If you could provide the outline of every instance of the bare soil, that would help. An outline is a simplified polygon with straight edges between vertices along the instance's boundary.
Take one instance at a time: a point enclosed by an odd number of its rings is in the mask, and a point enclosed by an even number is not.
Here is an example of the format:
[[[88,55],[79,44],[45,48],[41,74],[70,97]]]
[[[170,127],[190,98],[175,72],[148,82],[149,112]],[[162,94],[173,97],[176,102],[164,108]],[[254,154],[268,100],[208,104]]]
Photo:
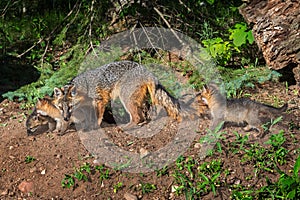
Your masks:
[[[0,199],[123,199],[126,193],[134,195],[140,199],[185,199],[184,195],[176,195],[172,190],[172,186],[176,185],[173,174],[176,167],[174,162],[169,165],[167,173],[159,177],[156,172],[142,173],[129,173],[106,166],[103,169],[109,169],[109,178],[101,182],[99,172],[95,170],[95,166],[101,164],[101,157],[96,160],[86,149],[76,131],[72,130],[61,136],[54,133],[44,133],[31,136],[27,136],[25,124],[27,111],[20,109],[20,103],[3,100],[0,105],[0,135],[1,139],[0,146]],[[291,129],[290,122],[294,123],[295,127],[299,126],[299,108],[300,104],[299,95],[294,88],[285,88],[284,84],[270,82],[262,85],[258,85],[253,89],[245,90],[244,94],[251,94],[252,99],[274,105],[281,101],[289,103],[289,109],[283,120],[272,128],[272,133],[277,133],[282,129],[287,140],[284,145],[289,151],[286,163],[279,168],[288,174],[294,163],[297,156],[296,150],[300,148],[299,142],[293,142],[300,140],[299,129]],[[206,199],[229,199],[231,194],[230,185],[239,183],[245,186],[256,188],[266,185],[266,177],[276,181],[279,177],[278,173],[266,172],[257,176],[251,163],[241,163],[241,157],[240,153],[230,154],[228,144],[234,140],[234,131],[245,134],[240,127],[228,126],[223,130],[227,131],[226,137],[221,140],[222,152],[198,161],[199,163],[212,160],[217,158],[221,160],[223,169],[228,169],[231,173],[226,177],[221,177],[222,183],[217,189],[216,197],[210,192],[201,198]],[[129,135],[123,134],[115,126],[109,126],[104,129],[111,141],[125,150],[139,152],[142,148],[151,151],[161,148],[174,137],[172,128],[177,126],[171,120],[166,129],[162,130],[159,134],[148,139],[137,139]],[[88,180],[84,181],[75,180],[75,186],[70,188],[63,188],[61,183],[66,174],[70,175],[85,163],[89,163],[92,170],[90,174],[86,173]],[[195,144],[205,135],[210,119],[200,118],[198,134],[194,141],[184,155],[197,158],[199,149]],[[21,192],[18,186],[25,181],[33,183],[33,188],[28,192]],[[156,189],[148,193],[142,193],[141,183],[149,183],[155,185]],[[263,144],[271,135],[267,134],[261,140],[255,141]],[[37,159],[28,163],[24,161],[28,155]],[[114,191],[116,183],[122,183],[121,187]]]

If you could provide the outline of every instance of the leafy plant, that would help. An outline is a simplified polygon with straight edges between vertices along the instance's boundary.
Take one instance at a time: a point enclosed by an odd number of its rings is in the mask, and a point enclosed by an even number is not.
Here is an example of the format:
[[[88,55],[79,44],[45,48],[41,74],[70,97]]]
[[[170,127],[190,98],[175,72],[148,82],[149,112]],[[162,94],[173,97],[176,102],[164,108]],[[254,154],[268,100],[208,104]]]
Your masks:
[[[279,174],[280,172],[280,177],[278,181],[274,183],[272,183],[268,178],[267,181],[268,185],[264,187],[261,188],[258,192],[258,196],[259,198],[263,198],[284,199],[299,199],[300,197],[300,178],[299,174],[300,166],[300,154],[296,160],[294,167],[292,171],[292,175],[289,175],[278,169]]]
[[[264,124],[262,126],[265,132],[266,131],[270,129],[276,124],[282,120],[282,116],[279,117],[274,120],[272,118],[271,121]]]
[[[246,23],[240,22],[241,23],[236,23],[234,26],[234,28],[230,28],[229,31],[231,33],[229,37],[230,40],[233,40],[233,45],[236,47],[240,47],[243,45],[248,44],[246,43],[253,44],[254,40],[254,38],[251,30],[248,29]],[[236,50],[238,50],[237,48]]]
[[[145,194],[150,193],[157,189],[155,185],[154,184],[146,183],[141,183],[142,194]]]
[[[218,60],[219,64],[224,65],[228,64],[227,63],[230,59],[232,55],[232,44],[228,41],[224,41],[222,38],[218,37],[216,38],[215,38],[204,40],[202,42],[204,46],[210,54],[211,56],[217,60]]]
[[[100,165],[102,166],[96,166],[95,169],[97,172],[98,170],[100,174],[99,178],[101,183],[104,179],[108,179],[110,176],[110,170],[108,169],[104,169],[104,165]]]
[[[26,156],[25,159],[25,163],[27,163],[27,164],[32,162],[36,160],[37,159],[32,156]]]
[[[73,176],[71,175],[65,174],[65,176],[61,182],[61,186],[64,188],[70,188],[75,185],[75,181]]]
[[[179,161],[181,162],[177,162],[177,168],[172,176],[174,177],[176,182],[179,186],[174,187],[177,194],[184,194],[187,199],[194,199],[199,197],[202,195],[206,194],[211,191],[216,195],[216,187],[218,187],[220,183],[219,178],[222,172],[222,162],[219,160],[213,160],[210,162],[205,162],[199,166],[195,160],[190,157],[186,158]]]
[[[75,168],[75,172],[73,174],[69,175],[70,174],[65,174],[65,176],[61,182],[61,186],[64,188],[69,188],[75,185],[75,179],[77,179],[79,181],[87,181],[88,179],[87,175],[85,174],[90,174],[91,172],[91,167],[89,163],[84,163],[83,165],[78,168]]]
[[[118,184],[113,185],[113,189],[114,193],[117,193],[119,189],[120,190],[123,186],[123,183],[121,182],[116,183]]]
[[[169,172],[168,171],[169,167],[168,169],[168,166],[164,166],[162,169],[158,170],[156,170],[156,176],[159,177],[166,175],[168,175]]]

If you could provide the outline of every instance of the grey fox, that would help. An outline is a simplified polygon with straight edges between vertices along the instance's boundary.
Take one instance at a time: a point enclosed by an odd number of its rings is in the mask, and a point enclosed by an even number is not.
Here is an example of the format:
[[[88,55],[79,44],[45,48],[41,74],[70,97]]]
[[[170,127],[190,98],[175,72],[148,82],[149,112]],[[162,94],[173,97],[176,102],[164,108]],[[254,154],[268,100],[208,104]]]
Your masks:
[[[239,99],[226,99],[220,92],[217,86],[212,84],[207,87],[204,87],[201,95],[204,102],[208,105],[213,121],[211,125],[211,129],[215,129],[222,121],[228,122],[241,123],[247,122],[247,126],[243,128],[246,131],[250,131],[251,129],[255,129],[262,133],[261,125],[263,123],[259,116],[262,113],[266,113],[268,116],[273,115],[278,115],[287,110],[287,104],[286,104],[279,108],[277,108],[247,99],[243,98]]]
[[[35,111],[31,114],[27,120],[27,128],[35,124],[34,126],[38,126],[38,124],[44,124],[46,119],[47,123],[48,121],[50,131],[54,130],[62,133],[68,128],[69,122],[67,122],[63,119],[61,111],[53,104],[53,99],[46,97],[48,98],[38,99],[34,109]],[[54,126],[53,119],[56,123],[55,128],[52,127]]]
[[[26,123],[27,131],[29,135],[36,131],[38,127],[44,125],[48,123],[49,130],[50,132],[55,131],[63,134],[67,129],[71,123],[75,123],[76,128],[79,130],[87,130],[91,128],[95,128],[96,122],[96,115],[94,110],[92,106],[86,106],[88,105],[81,106],[77,106],[74,111],[69,121],[64,121],[61,110],[54,105],[56,99],[44,98],[38,100],[34,109],[33,113],[27,118]]]
[[[118,96],[130,117],[130,121],[126,126],[137,124],[144,120],[141,109],[143,103],[148,92],[149,94],[153,105],[162,105],[166,110],[169,116],[176,120],[180,121],[181,119],[180,113],[181,109],[178,100],[169,94],[154,75],[143,66],[135,62],[129,61],[120,61],[118,62],[114,62],[83,73],[74,78],[71,82],[62,89],[56,88],[54,90],[54,95],[56,104],[62,111],[65,120],[69,120],[69,118],[72,114],[72,108],[79,104],[84,104],[85,98],[85,93],[88,97],[93,99],[92,105],[95,107],[97,115],[97,124],[100,126],[106,106],[112,100],[116,99]]]
[[[56,121],[52,118],[48,116],[44,116],[40,114],[37,113],[36,108],[34,108],[33,112],[28,116],[26,122],[27,134],[30,135],[36,133],[36,132],[40,126],[48,125],[48,131],[52,132],[53,131],[56,129]]]

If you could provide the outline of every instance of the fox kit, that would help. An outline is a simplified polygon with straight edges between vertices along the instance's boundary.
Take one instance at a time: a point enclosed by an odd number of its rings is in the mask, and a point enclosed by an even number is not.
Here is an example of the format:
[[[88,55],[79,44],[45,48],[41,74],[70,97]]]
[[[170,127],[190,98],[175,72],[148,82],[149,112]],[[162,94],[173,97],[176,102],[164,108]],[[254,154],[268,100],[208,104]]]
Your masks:
[[[53,104],[53,100],[48,98],[44,98],[38,100],[35,107],[36,109],[37,114],[50,117],[56,121],[56,127],[55,131],[57,131],[61,133],[66,132],[64,131],[68,128],[69,122],[68,122],[63,119],[61,111]]]
[[[97,121],[96,110],[94,109],[93,102],[92,98],[89,98],[86,94],[79,92],[78,92],[78,98],[73,100],[69,98],[77,94],[77,92],[73,86],[68,85],[60,89],[58,88],[54,88],[54,97],[53,104],[59,109],[62,114],[62,116],[65,121],[69,121],[75,123],[77,129],[84,130],[95,129],[97,126]]]
[[[97,124],[100,126],[106,106],[110,101],[116,99],[118,96],[130,117],[130,121],[126,126],[137,124],[144,120],[141,107],[146,97],[147,93],[149,93],[153,105],[161,105],[166,109],[169,116],[176,120],[181,121],[179,101],[170,95],[159,82],[157,78],[143,66],[137,63],[130,61],[120,61],[118,62],[114,62],[92,70],[84,72],[73,79],[70,84],[64,87],[64,89],[55,88],[54,91],[55,100],[60,107],[66,120],[68,120],[71,115],[72,107],[76,107],[77,104],[84,104],[85,98],[85,94],[93,100],[91,104],[95,107],[97,115]]]
[[[35,133],[38,129],[40,127],[44,125],[48,125],[48,131],[52,132],[53,131],[55,130],[56,126],[56,121],[52,118],[48,116],[44,116],[37,113],[36,108],[35,108],[33,112],[28,116],[26,122],[27,134],[30,135]]]
[[[287,109],[287,104],[279,108],[277,108],[267,105],[256,102],[249,99],[242,98],[240,99],[226,99],[220,92],[216,85],[213,84],[208,86],[208,88],[204,87],[202,94],[202,98],[204,102],[208,105],[213,121],[210,128],[213,130],[223,121],[227,122],[242,123],[246,122],[248,126],[244,127],[244,131],[250,131],[251,129],[255,129],[262,133],[261,126],[263,123],[259,117],[261,113],[265,113],[270,116],[271,115],[279,115]]]

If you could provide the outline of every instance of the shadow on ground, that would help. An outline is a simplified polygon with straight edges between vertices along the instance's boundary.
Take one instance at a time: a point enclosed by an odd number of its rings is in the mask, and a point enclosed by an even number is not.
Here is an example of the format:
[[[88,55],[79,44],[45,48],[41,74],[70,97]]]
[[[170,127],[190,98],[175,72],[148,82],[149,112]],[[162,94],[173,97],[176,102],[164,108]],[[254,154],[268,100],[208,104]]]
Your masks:
[[[0,72],[1,70],[0,77],[0,103],[3,99],[2,95],[9,91],[13,91],[16,90],[22,86],[37,81],[40,76],[40,74],[37,69],[36,70],[33,66],[26,64],[25,60],[18,59],[14,57],[10,56],[3,56],[5,57],[0,57]]]

